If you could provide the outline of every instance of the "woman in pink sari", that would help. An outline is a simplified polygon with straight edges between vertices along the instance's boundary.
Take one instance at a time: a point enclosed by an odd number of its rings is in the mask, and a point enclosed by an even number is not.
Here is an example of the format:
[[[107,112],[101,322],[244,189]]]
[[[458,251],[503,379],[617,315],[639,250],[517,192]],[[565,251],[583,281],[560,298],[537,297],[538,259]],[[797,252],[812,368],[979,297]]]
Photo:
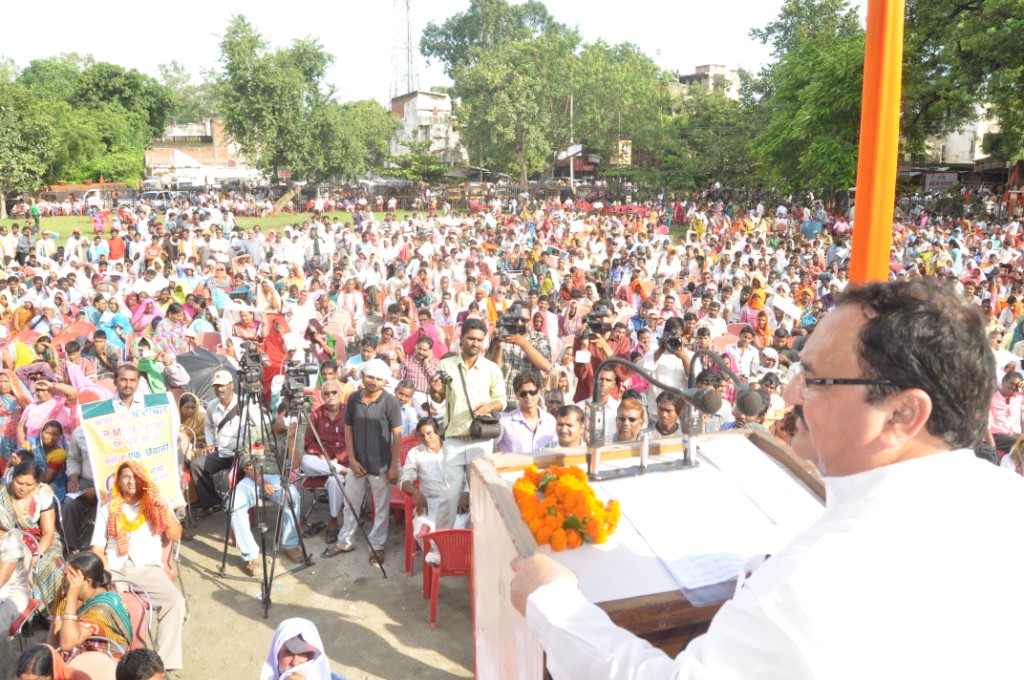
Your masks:
[[[146,299],[139,302],[136,306],[132,307],[132,327],[135,332],[139,334],[149,334],[151,327],[153,321],[162,317],[158,310],[155,300],[151,299]]]
[[[72,385],[46,380],[36,380],[33,385],[36,401],[24,408],[17,429],[18,448],[27,448],[29,438],[38,437],[45,423],[51,420],[57,420],[68,434],[77,426],[75,409],[79,391]]]

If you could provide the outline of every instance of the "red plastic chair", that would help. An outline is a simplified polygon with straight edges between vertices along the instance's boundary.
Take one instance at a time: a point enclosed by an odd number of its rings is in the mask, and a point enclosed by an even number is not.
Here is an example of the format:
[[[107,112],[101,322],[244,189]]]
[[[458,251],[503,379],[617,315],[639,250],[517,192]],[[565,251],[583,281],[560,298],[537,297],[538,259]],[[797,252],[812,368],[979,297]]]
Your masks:
[[[117,662],[109,656],[101,652],[93,651],[87,651],[77,655],[67,664],[70,669],[79,671],[85,674],[90,678],[94,680],[98,680],[115,677]]]
[[[472,562],[473,546],[472,531],[465,529],[452,529],[428,533],[423,536],[425,554],[429,553],[432,545],[436,545],[440,553],[440,565],[432,565],[424,559],[423,596],[430,599],[430,624],[432,629],[436,629],[437,615],[437,603],[439,591],[439,581],[442,576],[469,576],[470,594],[471,602],[473,595]]]
[[[41,604],[41,599],[32,597],[19,616],[11,624],[9,628],[9,636],[17,638],[18,642],[19,652],[24,651],[24,639],[22,635],[22,630],[24,626],[37,610]]]

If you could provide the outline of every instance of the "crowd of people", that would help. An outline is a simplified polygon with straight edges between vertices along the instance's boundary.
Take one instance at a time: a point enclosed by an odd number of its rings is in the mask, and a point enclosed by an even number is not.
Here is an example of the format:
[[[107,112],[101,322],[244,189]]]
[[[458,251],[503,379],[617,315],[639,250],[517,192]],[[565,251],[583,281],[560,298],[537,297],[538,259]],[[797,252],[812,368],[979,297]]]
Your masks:
[[[355,550],[358,520],[344,502],[373,504],[369,562],[383,562],[390,493],[396,486],[413,497],[419,519],[436,529],[468,526],[467,466],[476,456],[680,436],[685,433],[685,402],[648,381],[713,388],[724,397],[720,412],[704,416],[704,430],[761,429],[792,437],[793,419],[784,417],[782,389],[797,378],[799,352],[847,288],[852,222],[808,207],[685,201],[615,212],[558,201],[525,201],[510,213],[499,200],[472,215],[440,210],[401,218],[357,202],[345,222],[315,202],[313,214],[279,230],[237,226],[232,200],[181,201],[158,213],[144,206],[130,223],[117,221],[95,235],[79,229],[61,243],[35,222],[0,228],[0,335],[5,336],[0,377],[0,446],[7,486],[0,490],[0,529],[36,536],[39,566],[31,579],[16,566],[4,586],[7,624],[35,597],[50,623],[51,645],[69,654],[97,634],[132,646],[104,573],[143,583],[160,606],[156,647],[168,671],[182,668],[181,641],[184,602],[164,570],[166,547],[183,536],[180,521],[139,465],[127,462],[118,472],[109,503],[98,508],[89,450],[74,406],[83,393],[111,400],[125,415],[142,406],[138,395],[171,391],[180,409],[182,463],[192,476],[198,517],[228,511],[243,571],[254,577],[261,563],[247,512],[262,497],[283,503],[285,468],[324,478],[329,521],[304,528],[284,513],[282,553],[297,564],[306,560],[298,538],[325,532],[324,558]],[[919,211],[895,222],[890,275],[899,281],[930,277],[947,281],[946,295],[984,310],[996,364],[992,393],[1017,410],[996,416],[991,444],[1008,452],[1021,432],[1024,289],[1018,221],[950,221]],[[260,407],[271,426],[267,441],[239,443],[246,413],[240,408],[238,368],[254,355],[261,364]],[[317,366],[307,385],[312,403],[304,432],[288,406],[286,371],[303,363]],[[224,362],[205,386],[190,378],[185,357],[206,347]],[[218,475],[232,466],[240,449],[244,457],[235,493],[225,497]],[[732,407],[736,394],[754,387],[762,408],[754,415]],[[603,409],[605,430],[588,432],[586,413]],[[269,449],[265,465],[252,460],[256,443]],[[599,366],[615,356],[641,368]],[[298,518],[302,499],[294,484],[288,490]]]

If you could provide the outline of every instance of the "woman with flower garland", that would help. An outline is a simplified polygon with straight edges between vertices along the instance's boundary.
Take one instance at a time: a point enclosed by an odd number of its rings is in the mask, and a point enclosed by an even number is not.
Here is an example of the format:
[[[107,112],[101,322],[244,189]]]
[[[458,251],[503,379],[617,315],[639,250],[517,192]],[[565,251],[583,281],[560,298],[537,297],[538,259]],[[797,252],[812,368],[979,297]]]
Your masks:
[[[124,578],[140,585],[149,592],[158,615],[155,647],[168,670],[182,669],[182,628],[185,612],[185,602],[180,592],[164,571],[163,547],[181,539],[182,527],[142,465],[134,461],[126,461],[117,468],[110,500],[98,510],[92,541],[92,551],[103,558],[108,569],[117,578]]]

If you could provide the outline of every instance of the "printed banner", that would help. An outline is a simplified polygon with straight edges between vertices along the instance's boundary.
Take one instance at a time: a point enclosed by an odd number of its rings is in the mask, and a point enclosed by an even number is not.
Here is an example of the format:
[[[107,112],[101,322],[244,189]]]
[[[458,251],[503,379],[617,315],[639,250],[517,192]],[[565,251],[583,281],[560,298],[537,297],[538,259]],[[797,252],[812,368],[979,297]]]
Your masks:
[[[126,415],[116,410],[112,400],[80,404],[79,421],[84,429],[91,462],[92,472],[103,503],[107,502],[117,468],[122,462],[133,460],[141,463],[172,507],[184,506],[184,500],[181,489],[181,477],[177,441],[179,426],[179,413],[169,393],[134,396],[142,400],[143,408]]]

